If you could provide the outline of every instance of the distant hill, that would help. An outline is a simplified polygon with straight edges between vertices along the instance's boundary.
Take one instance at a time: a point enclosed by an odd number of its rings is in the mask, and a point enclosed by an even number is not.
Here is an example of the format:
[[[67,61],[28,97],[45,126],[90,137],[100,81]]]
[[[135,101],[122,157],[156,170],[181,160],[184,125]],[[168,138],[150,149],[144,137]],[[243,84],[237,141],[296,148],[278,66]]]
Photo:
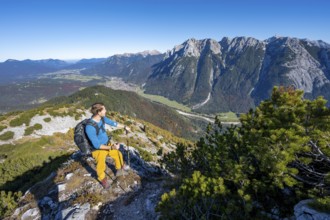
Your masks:
[[[19,81],[25,81],[28,79],[32,79],[36,78],[39,74],[44,73],[55,71],[60,69],[68,65],[65,61],[50,59],[46,60],[35,60],[37,61],[29,60],[25,60],[21,61],[15,60],[8,60],[2,63],[0,63],[0,75],[1,79],[2,79],[0,83],[3,84],[11,82],[14,80]]]
[[[198,127],[193,125],[192,121],[179,114],[175,110],[160,104],[152,102],[140,96],[133,92],[115,90],[102,86],[92,86],[94,87],[89,87],[66,97],[58,97],[44,103],[44,105],[53,105],[70,104],[89,109],[92,104],[96,102],[103,102],[107,108],[108,111],[114,111],[126,115],[144,120],[164,129],[178,136],[189,138],[195,137],[206,125],[206,123],[198,122],[202,126]]]
[[[89,59],[82,59],[77,62],[66,67],[66,69],[81,69],[90,68],[105,61],[107,59],[105,58],[93,58]]]
[[[96,74],[96,75],[120,77],[127,81],[142,85],[147,79],[152,72],[152,67],[156,64],[163,60],[165,54],[162,54],[157,51],[147,51],[139,53],[131,54],[126,54],[114,55],[110,57],[101,63],[97,64],[90,68],[81,72],[84,74],[91,75]]]
[[[90,68],[98,64],[103,62],[107,58],[94,58],[90,59],[83,59],[78,61],[77,63],[71,64],[65,61],[56,59],[34,60],[25,60],[21,61],[17,60],[8,60],[0,64],[0,76],[2,79],[0,83],[1,85],[8,84],[14,82],[21,82],[30,80],[34,80],[43,74],[58,71],[64,69],[85,69]]]

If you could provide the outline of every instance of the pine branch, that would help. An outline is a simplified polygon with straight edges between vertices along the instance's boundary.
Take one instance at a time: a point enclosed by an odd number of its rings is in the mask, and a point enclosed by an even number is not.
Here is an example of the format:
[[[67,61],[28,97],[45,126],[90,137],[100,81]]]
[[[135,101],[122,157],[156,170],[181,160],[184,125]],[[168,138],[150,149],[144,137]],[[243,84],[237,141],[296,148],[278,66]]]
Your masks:
[[[322,187],[326,186],[325,184],[316,182],[309,181],[299,176],[289,173],[288,173],[290,176],[299,181],[312,186]]]

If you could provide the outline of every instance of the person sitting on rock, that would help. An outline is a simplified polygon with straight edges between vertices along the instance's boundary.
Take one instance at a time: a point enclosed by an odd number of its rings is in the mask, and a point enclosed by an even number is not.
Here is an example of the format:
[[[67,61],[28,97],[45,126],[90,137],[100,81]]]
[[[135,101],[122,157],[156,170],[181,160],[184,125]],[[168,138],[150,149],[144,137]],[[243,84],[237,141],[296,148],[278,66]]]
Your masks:
[[[126,175],[127,173],[125,170],[129,168],[124,164],[122,153],[119,150],[119,144],[117,143],[112,146],[107,145],[109,138],[105,130],[105,123],[109,125],[114,127],[123,128],[127,131],[129,131],[129,128],[116,122],[111,120],[105,116],[106,114],[106,109],[103,103],[99,103],[92,104],[91,111],[92,115],[91,119],[96,122],[100,129],[98,135],[96,129],[91,125],[87,125],[85,129],[87,135],[93,147],[92,156],[96,161],[96,165],[97,177],[100,182],[105,189],[108,189],[110,186],[108,182],[105,174],[106,166],[106,157],[109,156],[114,159],[116,171],[116,176]]]

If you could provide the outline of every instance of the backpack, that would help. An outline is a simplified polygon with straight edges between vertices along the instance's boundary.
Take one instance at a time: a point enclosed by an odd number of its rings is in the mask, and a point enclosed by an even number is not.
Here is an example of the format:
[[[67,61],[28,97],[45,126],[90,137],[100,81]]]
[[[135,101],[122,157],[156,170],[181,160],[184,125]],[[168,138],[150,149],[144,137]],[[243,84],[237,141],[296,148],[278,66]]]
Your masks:
[[[81,152],[82,156],[86,156],[91,155],[91,151],[95,150],[94,149],[85,131],[85,127],[88,125],[94,126],[93,127],[96,129],[96,133],[98,136],[100,129],[102,129],[104,130],[104,125],[105,123],[103,117],[102,119],[102,124],[101,128],[98,127],[97,123],[91,119],[85,119],[78,123],[75,128],[74,133],[74,141],[76,145],[77,145]]]

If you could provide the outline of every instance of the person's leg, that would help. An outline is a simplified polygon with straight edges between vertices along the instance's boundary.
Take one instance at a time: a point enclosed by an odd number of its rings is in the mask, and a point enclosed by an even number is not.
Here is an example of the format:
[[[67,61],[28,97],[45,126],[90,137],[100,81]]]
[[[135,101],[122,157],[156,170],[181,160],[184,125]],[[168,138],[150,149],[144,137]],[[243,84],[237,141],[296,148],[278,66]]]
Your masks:
[[[115,162],[115,166],[116,170],[120,170],[123,167],[124,163],[122,154],[119,150],[113,149],[115,150],[109,150],[109,156],[113,158]]]
[[[105,178],[106,162],[105,163],[107,154],[108,156],[108,151],[106,150],[96,150],[92,152],[92,156],[96,161],[97,165],[96,166],[97,176],[99,181],[101,181]]]

